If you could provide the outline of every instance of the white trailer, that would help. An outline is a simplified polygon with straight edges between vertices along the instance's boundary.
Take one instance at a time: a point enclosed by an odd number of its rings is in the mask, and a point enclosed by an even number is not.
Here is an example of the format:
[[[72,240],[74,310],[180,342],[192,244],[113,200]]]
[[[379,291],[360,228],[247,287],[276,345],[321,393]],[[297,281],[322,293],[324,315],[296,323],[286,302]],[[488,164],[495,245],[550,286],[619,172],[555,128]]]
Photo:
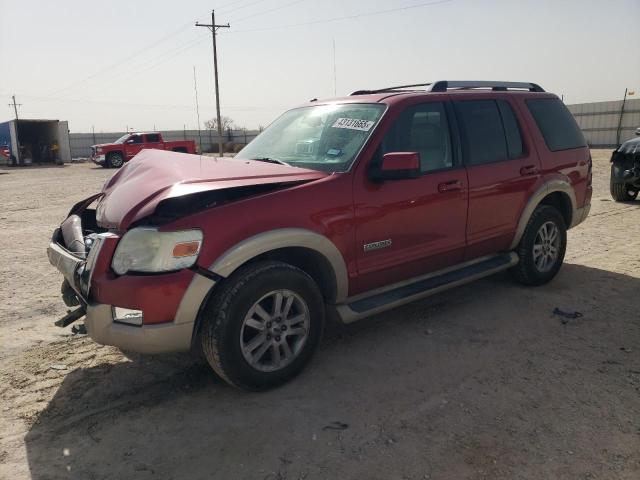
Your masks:
[[[68,121],[32,119],[15,119],[0,124],[0,146],[7,145],[12,156],[22,164],[35,163],[51,163],[58,159],[65,162],[71,162],[71,154],[68,125]],[[51,147],[56,143],[59,149],[54,153]]]

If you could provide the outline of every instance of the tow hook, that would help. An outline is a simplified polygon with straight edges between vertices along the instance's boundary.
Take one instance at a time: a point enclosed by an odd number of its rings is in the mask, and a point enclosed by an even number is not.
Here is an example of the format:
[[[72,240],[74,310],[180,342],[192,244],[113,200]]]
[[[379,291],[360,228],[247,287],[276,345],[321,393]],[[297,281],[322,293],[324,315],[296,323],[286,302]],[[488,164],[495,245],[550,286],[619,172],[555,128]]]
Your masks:
[[[54,323],[57,326],[62,328],[66,327],[72,323],[86,315],[86,309],[84,305],[83,305],[76,309],[77,310],[70,311],[62,318]]]

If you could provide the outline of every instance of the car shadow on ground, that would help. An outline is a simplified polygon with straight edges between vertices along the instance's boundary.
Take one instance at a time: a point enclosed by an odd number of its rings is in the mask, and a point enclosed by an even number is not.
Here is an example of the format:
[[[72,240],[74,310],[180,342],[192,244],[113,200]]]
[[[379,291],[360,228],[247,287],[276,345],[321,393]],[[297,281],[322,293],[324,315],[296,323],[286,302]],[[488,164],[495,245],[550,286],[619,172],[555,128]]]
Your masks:
[[[281,388],[260,394],[237,391],[213,377],[208,366],[187,355],[136,357],[132,361],[81,368],[69,373],[24,439],[33,479],[66,478],[444,478],[599,478],[615,460],[619,472],[639,464],[640,419],[640,359],[635,351],[640,343],[640,331],[637,323],[639,278],[576,265],[565,265],[551,285],[529,289],[513,284],[505,273],[415,303],[350,326],[330,326],[316,358],[301,376]],[[552,313],[556,307],[568,317]]]

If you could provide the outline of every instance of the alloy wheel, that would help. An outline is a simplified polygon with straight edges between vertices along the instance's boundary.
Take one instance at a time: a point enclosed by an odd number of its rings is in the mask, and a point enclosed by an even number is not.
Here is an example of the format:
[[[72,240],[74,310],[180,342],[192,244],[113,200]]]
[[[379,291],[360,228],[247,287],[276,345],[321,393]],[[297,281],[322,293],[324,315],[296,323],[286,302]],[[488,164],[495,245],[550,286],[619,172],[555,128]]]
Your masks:
[[[301,296],[290,290],[273,290],[254,303],[247,313],[243,321],[240,334],[240,345],[243,357],[251,366],[257,370],[265,372],[275,371],[285,368],[300,354],[309,335],[310,317],[308,306]]]
[[[550,221],[543,224],[537,232],[533,247],[533,260],[537,270],[542,273],[546,273],[552,269],[558,260],[561,240],[558,226],[553,222]]]

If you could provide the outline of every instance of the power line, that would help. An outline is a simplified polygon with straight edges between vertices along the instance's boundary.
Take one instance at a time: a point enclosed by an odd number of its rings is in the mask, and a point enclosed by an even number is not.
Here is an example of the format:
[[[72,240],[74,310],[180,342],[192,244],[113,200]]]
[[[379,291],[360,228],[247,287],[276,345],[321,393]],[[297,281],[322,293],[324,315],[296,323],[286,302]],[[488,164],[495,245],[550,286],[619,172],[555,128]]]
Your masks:
[[[410,9],[438,5],[452,2],[454,0],[439,0],[425,3],[366,13],[313,21],[280,26],[246,30],[235,30],[232,32],[221,32],[221,34],[227,34],[244,33],[267,30],[276,30],[282,28],[293,28],[293,27],[324,23],[377,15]],[[188,42],[177,49],[173,49],[154,58],[161,61],[151,64],[135,72],[124,72],[127,80],[140,74],[153,69],[163,64],[179,55],[179,54],[197,44],[204,42],[204,39],[196,39],[198,40]],[[246,17],[236,20],[241,21],[251,17],[277,10],[305,0],[296,0],[280,7],[265,11]]]
[[[455,0],[439,0],[435,1],[412,5],[377,11],[331,18],[315,20],[305,22],[290,24],[268,27],[264,27],[253,29],[239,30],[235,30],[232,32],[227,32],[226,35],[233,34],[255,32],[276,30],[304,26],[326,23],[372,16],[379,15],[412,9],[434,6],[453,2]]]
[[[255,0],[255,1],[248,3],[249,4],[239,6],[230,10],[226,10],[225,12],[224,7],[219,8],[219,10],[223,10],[222,12],[226,15],[234,11],[242,9],[256,4],[261,3],[266,0]]]
[[[92,74],[55,91],[50,92],[50,94],[54,94],[68,90],[87,81],[97,77],[106,72],[110,71],[123,64],[137,57],[142,53],[158,45],[175,36],[188,28],[192,25],[192,21],[184,24],[176,30],[171,32],[168,34],[142,48],[134,52],[130,55],[122,59],[99,70]],[[200,16],[204,15],[204,13],[197,15]]]
[[[288,7],[302,2],[307,0],[295,0],[293,1],[288,3],[271,9],[266,10],[234,20],[233,19],[234,23],[240,22],[258,16],[276,11],[283,9]]]

